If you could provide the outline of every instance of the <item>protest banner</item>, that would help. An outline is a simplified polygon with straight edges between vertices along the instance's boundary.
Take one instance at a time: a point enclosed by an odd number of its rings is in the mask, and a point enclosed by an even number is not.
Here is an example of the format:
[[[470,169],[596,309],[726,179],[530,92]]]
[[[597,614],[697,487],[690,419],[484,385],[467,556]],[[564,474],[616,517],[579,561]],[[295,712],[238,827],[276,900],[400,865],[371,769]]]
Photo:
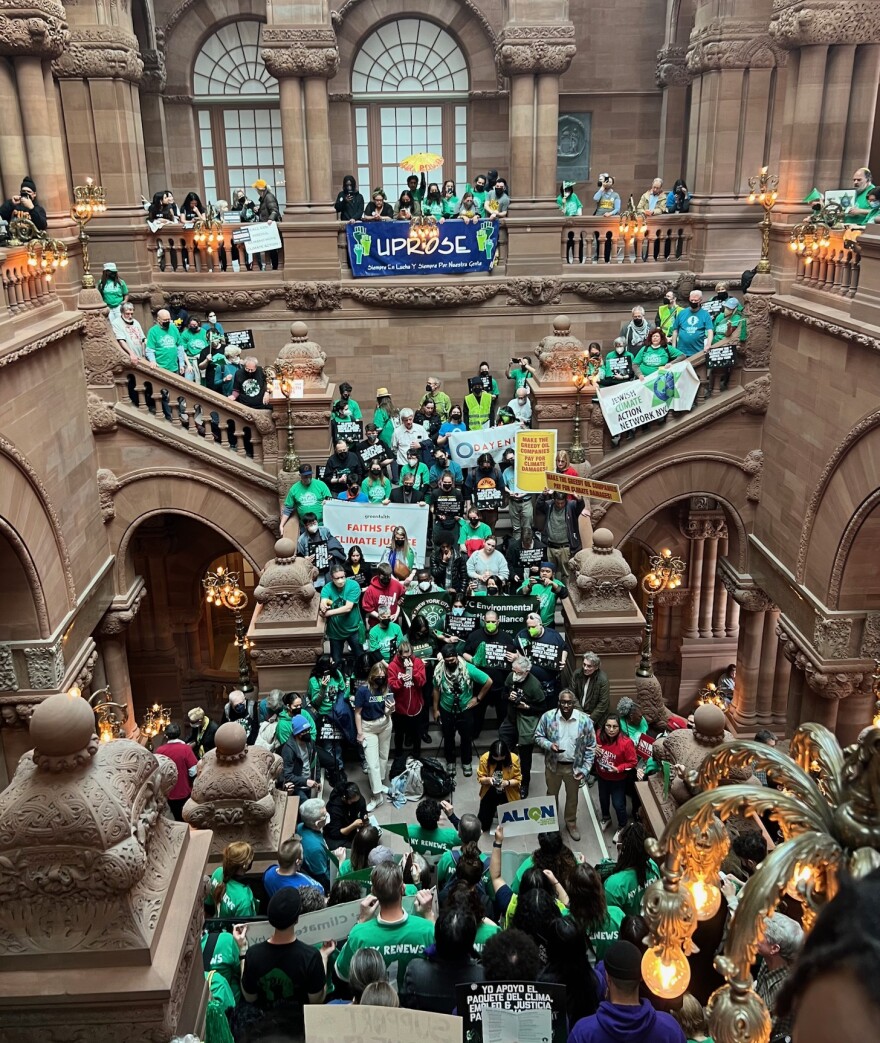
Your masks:
[[[451,459],[462,467],[471,467],[475,465],[478,457],[484,453],[490,453],[496,462],[500,461],[504,451],[515,447],[516,433],[522,430],[518,424],[509,424],[500,427],[488,428],[478,431],[452,431],[448,437],[448,445]]]
[[[416,615],[424,616],[431,630],[443,630],[451,605],[452,596],[444,591],[436,593],[416,594],[406,595],[403,600],[403,609],[406,616],[411,622]]]
[[[488,611],[495,611],[498,615],[498,620],[500,628],[511,633],[516,633],[524,627],[527,615],[531,612],[539,612],[539,602],[538,598],[509,596],[500,597],[480,596],[467,597],[465,604],[466,612],[479,616]]]
[[[225,333],[227,344],[231,346],[237,346],[243,354],[254,352],[255,348],[253,334],[250,329],[235,331],[228,331]]]
[[[520,492],[541,493],[546,486],[545,473],[555,469],[557,433],[555,429],[547,430],[521,430],[516,433],[515,448],[516,487]]]
[[[421,567],[425,560],[429,513],[428,509],[417,505],[395,504],[383,505],[330,500],[324,502],[324,523],[339,540],[346,552],[352,545],[360,545],[367,562],[378,563],[389,543],[393,530],[399,526],[405,529],[415,554],[416,567]]]
[[[410,1009],[356,1004],[334,1004],[308,1005],[304,1009],[306,1043],[388,1043],[392,1041],[417,1040],[421,1043],[462,1043],[462,1017],[432,1013]]]
[[[565,492],[579,497],[590,498],[620,503],[621,497],[619,486],[609,483],[563,474],[548,470],[545,474],[546,488]]]
[[[457,1009],[463,1018],[464,1039],[469,1043],[567,1043],[568,1027],[566,1008],[566,986],[534,982],[500,981],[456,985]]]
[[[259,222],[248,224],[233,231],[232,236],[233,243],[237,245],[244,245],[249,259],[255,254],[265,251],[281,249],[282,242],[276,222]]]
[[[732,345],[710,346],[707,355],[707,369],[724,368],[736,366],[737,360],[737,349]]]
[[[498,824],[504,828],[504,838],[529,834],[554,831],[560,828],[555,798],[549,795],[542,797],[528,798],[498,806]]]
[[[485,271],[491,270],[497,248],[498,230],[495,222],[485,220],[473,225],[460,220],[448,220],[438,227],[439,236],[425,241],[414,236],[409,222],[403,221],[354,223],[346,227],[349,260],[354,277],[437,275]]]
[[[596,394],[609,430],[615,436],[666,416],[669,411],[687,411],[692,408],[699,385],[699,379],[690,362],[686,360],[662,368],[642,381],[631,381],[615,387],[600,388]]]

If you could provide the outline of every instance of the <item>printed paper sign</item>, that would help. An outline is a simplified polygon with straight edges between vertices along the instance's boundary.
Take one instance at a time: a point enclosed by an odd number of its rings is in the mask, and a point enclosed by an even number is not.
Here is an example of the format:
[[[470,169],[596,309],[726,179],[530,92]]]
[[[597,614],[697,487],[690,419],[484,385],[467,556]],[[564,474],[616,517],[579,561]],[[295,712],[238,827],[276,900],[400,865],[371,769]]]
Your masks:
[[[507,803],[498,807],[499,825],[503,826],[505,837],[553,831],[558,830],[559,824],[555,799],[549,795]]]
[[[345,550],[354,545],[360,545],[368,562],[379,563],[383,552],[388,546],[394,529],[399,526],[405,529],[415,553],[416,567],[423,567],[425,560],[429,513],[427,508],[416,505],[397,504],[382,505],[331,500],[324,503],[324,523],[339,540]]]
[[[306,1043],[386,1043],[390,1040],[417,1040],[421,1043],[462,1043],[462,1018],[458,1017],[408,1009],[355,1004],[307,1005],[304,1009]],[[549,987],[539,986],[543,990]]]
[[[499,427],[484,429],[480,431],[450,432],[448,442],[451,459],[463,467],[473,467],[482,453],[490,453],[495,461],[499,462],[505,450],[515,447],[517,433],[522,430],[518,424],[509,424]]]
[[[382,442],[376,442],[375,444],[367,447],[365,449],[359,450],[359,454],[364,464],[367,464],[374,459],[379,459],[380,461],[390,454]]]
[[[464,1039],[469,1043],[566,1043],[568,1032],[566,1009],[566,989],[563,985],[528,982],[505,981],[456,985],[457,1008],[464,1018]]]
[[[363,437],[362,428],[362,422],[357,420],[350,420],[348,421],[338,421],[336,425],[337,437],[345,440],[348,442],[357,442]]]
[[[478,627],[479,621],[474,615],[464,615],[456,616],[451,614],[447,616],[446,623],[445,632],[463,640],[469,634]]]
[[[609,483],[563,474],[548,470],[545,474],[546,488],[565,492],[577,496],[621,503],[621,496],[619,486]]]
[[[710,347],[707,356],[707,369],[732,367],[736,365],[737,359],[737,355],[736,348],[731,345],[721,345],[723,346]]]
[[[666,416],[669,411],[687,411],[692,408],[699,385],[699,379],[690,362],[686,361],[663,367],[643,381],[631,381],[619,386],[598,389],[597,397],[610,433],[615,436]]]
[[[519,430],[516,435],[515,450],[516,486],[519,491],[536,493],[543,491],[546,486],[545,472],[555,469],[557,430]]]
[[[276,222],[261,222],[250,224],[232,231],[233,244],[244,245],[249,259],[255,254],[265,251],[281,249],[282,244],[280,234]]]
[[[225,335],[228,344],[239,347],[243,354],[253,352],[255,348],[253,334],[250,329],[235,331],[228,331]]]

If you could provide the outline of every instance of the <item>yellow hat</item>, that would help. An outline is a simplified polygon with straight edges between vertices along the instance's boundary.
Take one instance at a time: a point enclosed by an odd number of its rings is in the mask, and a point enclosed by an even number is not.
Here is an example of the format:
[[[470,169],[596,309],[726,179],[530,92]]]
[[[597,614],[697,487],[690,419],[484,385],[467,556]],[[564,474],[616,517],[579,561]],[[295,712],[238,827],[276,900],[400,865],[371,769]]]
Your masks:
[[[258,179],[250,186],[258,190],[265,190],[268,186],[266,181],[262,179]]]
[[[188,718],[193,723],[200,723],[205,715],[204,710],[200,707],[195,707],[188,711]]]
[[[389,391],[386,387],[381,387],[377,389],[376,394],[377,399],[380,398],[389,396]]]

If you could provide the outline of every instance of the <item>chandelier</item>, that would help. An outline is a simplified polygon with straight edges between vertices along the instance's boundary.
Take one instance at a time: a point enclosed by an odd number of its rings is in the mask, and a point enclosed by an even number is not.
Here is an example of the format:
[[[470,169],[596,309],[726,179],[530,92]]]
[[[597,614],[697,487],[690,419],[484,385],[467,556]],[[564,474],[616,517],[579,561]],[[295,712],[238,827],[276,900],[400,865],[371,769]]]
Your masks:
[[[193,240],[195,245],[205,247],[208,254],[213,254],[215,247],[219,249],[224,245],[223,226],[212,204],[209,203],[206,213],[194,221],[193,228]]]
[[[813,722],[800,725],[790,742],[790,755],[755,741],[736,740],[714,749],[688,780],[698,791],[669,821],[660,839],[647,841],[648,852],[661,864],[662,879],[650,884],[643,901],[643,913],[649,926],[649,945],[641,966],[647,988],[663,999],[684,994],[691,978],[687,957],[693,950],[692,937],[699,920],[710,919],[720,908],[719,871],[730,845],[724,821],[731,817],[772,813],[784,836],[743,887],[722,953],[715,957],[715,967],[727,982],[709,998],[710,1031],[716,1043],[768,1043],[771,1029],[770,1014],[752,987],[751,970],[767,918],[786,894],[801,903],[803,930],[810,931],[821,908],[836,895],[842,873],[861,877],[880,865],[880,727],[866,728],[855,745],[842,749],[828,728]],[[721,785],[733,770],[748,768],[765,773],[772,786],[753,784]],[[875,677],[875,695],[880,678],[880,666]]]
[[[47,281],[51,280],[53,273],[60,267],[67,267],[69,262],[67,248],[61,240],[40,236],[29,240],[27,250],[27,262],[30,268],[38,268]]]
[[[141,735],[149,741],[169,726],[171,722],[171,715],[169,710],[158,703],[154,703],[147,712],[140,727]]]
[[[726,711],[728,708],[728,704],[718,690],[717,686],[712,682],[708,682],[704,686],[698,693],[697,698],[697,706],[712,705]]]

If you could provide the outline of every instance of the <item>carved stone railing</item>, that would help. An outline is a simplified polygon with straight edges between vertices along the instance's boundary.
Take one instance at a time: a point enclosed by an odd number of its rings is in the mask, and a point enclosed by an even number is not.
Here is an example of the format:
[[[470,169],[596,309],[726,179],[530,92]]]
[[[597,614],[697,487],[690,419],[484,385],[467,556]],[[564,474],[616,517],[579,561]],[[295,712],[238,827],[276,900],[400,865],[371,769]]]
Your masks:
[[[828,237],[830,241],[827,246],[821,245],[814,252],[808,243],[806,250],[796,255],[797,267],[796,284],[806,288],[823,291],[844,298],[854,298],[859,287],[861,256],[857,239],[850,233],[836,228]]]
[[[234,401],[162,369],[143,363],[128,362],[114,378],[118,415],[132,407],[141,413],[162,421],[184,435],[211,443],[248,459],[274,476],[277,469],[277,441],[272,410],[253,410],[239,405]]]
[[[37,267],[28,264],[28,256],[26,247],[20,246],[0,249],[0,279],[3,289],[3,300],[0,309],[0,322],[7,319],[57,301],[54,283]]]
[[[669,269],[687,267],[690,257],[693,234],[692,219],[686,215],[648,217],[646,231],[633,234],[621,233],[618,219],[596,217],[560,218],[561,230],[560,250],[562,263],[568,265],[631,265],[663,266]]]

